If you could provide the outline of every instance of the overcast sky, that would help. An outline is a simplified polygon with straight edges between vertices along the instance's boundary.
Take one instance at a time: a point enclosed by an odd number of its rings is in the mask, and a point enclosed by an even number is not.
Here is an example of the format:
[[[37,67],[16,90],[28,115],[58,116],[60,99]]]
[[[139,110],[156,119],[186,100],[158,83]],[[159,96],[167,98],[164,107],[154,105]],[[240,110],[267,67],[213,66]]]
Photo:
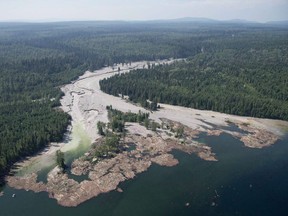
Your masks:
[[[279,20],[288,20],[288,0],[120,0],[32,0],[0,0],[0,21],[52,21],[75,20],[142,20],[167,19],[185,17],[203,17],[221,20],[234,19],[243,19],[261,22]]]

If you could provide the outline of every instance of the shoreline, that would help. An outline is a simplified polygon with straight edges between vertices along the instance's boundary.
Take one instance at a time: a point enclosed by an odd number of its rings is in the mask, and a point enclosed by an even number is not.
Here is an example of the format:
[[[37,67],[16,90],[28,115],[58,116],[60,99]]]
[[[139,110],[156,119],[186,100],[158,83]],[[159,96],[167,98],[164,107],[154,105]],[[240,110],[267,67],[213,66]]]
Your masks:
[[[116,190],[117,192],[120,183],[127,180],[135,178],[138,174],[147,170],[153,163],[162,166],[170,167],[175,166],[180,162],[171,154],[172,150],[178,150],[190,154],[195,154],[203,160],[214,162],[218,161],[217,157],[211,147],[193,140],[193,138],[197,138],[202,131],[190,128],[178,122],[175,122],[168,119],[161,119],[164,125],[164,129],[158,129],[154,132],[145,128],[137,123],[128,123],[126,127],[128,131],[124,145],[132,144],[135,145],[135,149],[130,151],[124,151],[111,158],[104,159],[99,161],[92,159],[86,159],[84,156],[74,160],[69,173],[62,173],[57,166],[48,173],[47,183],[38,182],[36,172],[22,177],[12,176],[7,178],[9,186],[18,189],[30,190],[36,193],[43,192],[47,192],[50,198],[56,199],[59,205],[67,207],[74,207],[92,198],[96,197],[100,194]],[[70,172],[74,175],[79,176],[88,175],[88,179],[78,182],[68,176]],[[218,136],[226,131],[216,130],[207,130],[207,136]],[[176,129],[183,127],[183,134],[180,139],[176,137]],[[85,154],[93,155],[93,148]],[[174,131],[172,136],[164,136],[168,133],[173,133],[170,131]],[[246,145],[252,148],[258,148],[258,146],[252,146]],[[274,139],[268,144],[273,144]],[[251,128],[247,129],[243,128],[243,130],[251,130]],[[97,140],[101,144],[101,138]],[[237,134],[235,137],[240,138]],[[247,136],[243,135],[242,138]],[[267,145],[261,146],[266,147]]]
[[[101,175],[94,170],[103,171],[108,167],[97,165],[88,165],[88,171],[93,173],[88,175],[90,180],[86,180],[80,183],[61,174],[55,169],[48,174],[48,183],[47,185],[42,182],[37,182],[37,170],[32,171],[35,165],[39,170],[43,169],[44,164],[55,163],[55,153],[59,148],[64,152],[68,152],[79,147],[85,142],[85,147],[88,152],[89,147],[95,140],[99,140],[101,137],[97,132],[97,122],[100,121],[107,123],[108,119],[106,107],[112,105],[114,109],[124,112],[131,112],[138,113],[138,111],[147,112],[144,108],[132,104],[121,98],[109,95],[100,90],[99,81],[119,73],[124,73],[128,72],[134,68],[143,68],[147,64],[145,60],[141,62],[135,62],[130,65],[116,65],[122,67],[120,72],[108,67],[92,72],[87,71],[75,81],[60,88],[65,94],[61,100],[61,109],[71,115],[72,119],[71,125],[72,131],[68,134],[66,142],[54,144],[39,154],[17,165],[21,167],[19,172],[23,171],[24,177],[12,176],[6,178],[9,186],[19,189],[31,190],[36,192],[45,191],[49,193],[51,198],[57,199],[58,203],[65,206],[76,206],[85,201],[102,193],[116,189],[119,183],[125,180],[130,179],[149,168],[152,163],[156,163],[162,166],[174,166],[179,163],[169,152],[174,149],[180,150],[190,154],[194,153],[204,160],[213,161],[217,161],[216,156],[211,148],[193,141],[199,133],[203,132],[211,136],[218,136],[222,133],[227,133],[242,141],[246,147],[255,148],[260,148],[267,147],[275,143],[279,138],[285,134],[283,127],[288,127],[288,122],[278,120],[262,119],[250,117],[245,117],[226,114],[205,110],[200,110],[164,104],[160,104],[161,109],[150,114],[150,119],[161,124],[163,121],[166,125],[166,129],[157,129],[157,134],[148,131],[138,124],[130,124],[129,128],[130,134],[130,142],[138,142],[136,151],[131,153],[134,156],[130,158],[129,153],[121,153],[115,157],[119,157],[117,164],[110,162],[116,159],[107,159],[108,164],[112,163],[113,172],[108,172]],[[174,128],[175,130],[180,127],[184,128],[185,140],[172,139],[167,135],[171,132],[167,128]],[[71,189],[71,193],[64,192],[57,186],[62,181],[66,182]],[[126,170],[126,175],[118,170],[122,163],[121,170],[125,170],[125,167],[134,167],[130,164],[137,164],[136,168]],[[236,126],[239,130],[244,132],[230,131],[227,129],[231,123]],[[174,60],[162,60],[157,63],[170,63]],[[80,163],[78,174],[81,174],[81,166],[87,166]],[[82,192],[86,190],[92,190],[89,194]],[[103,182],[110,182],[107,186],[103,185]],[[145,151],[150,151],[148,155],[144,154]],[[151,145],[156,143],[163,143],[160,145]],[[29,170],[30,166],[31,171],[25,171],[25,167]],[[116,180],[111,182],[110,178],[114,178]],[[133,169],[139,170],[134,172]],[[72,196],[72,200],[68,197]],[[185,145],[181,144],[183,141]]]
[[[175,61],[179,61],[184,59],[178,59],[174,60],[164,59],[166,60],[132,62],[131,65],[125,64],[123,67],[122,64],[118,64],[111,67],[104,67],[95,71],[86,71],[74,81],[69,84],[62,86],[61,90],[65,95],[60,99],[61,106],[58,108],[71,115],[72,119],[71,123],[68,129],[66,138],[63,142],[55,143],[51,143],[41,151],[14,164],[12,171],[22,175],[22,172],[22,171],[26,169],[23,173],[27,174],[40,171],[43,168],[51,166],[55,164],[54,159],[56,151],[60,150],[64,152],[68,152],[79,147],[82,141],[78,134],[72,131],[77,127],[84,132],[85,136],[89,137],[91,144],[95,140],[100,137],[97,132],[97,122],[99,121],[108,122],[108,118],[107,114],[106,105],[111,105],[107,103],[104,105],[100,104],[104,102],[108,99],[113,103],[114,99],[123,102],[121,99],[106,94],[100,90],[99,81],[102,79],[107,78],[116,74],[119,74],[118,67],[122,68],[121,69],[120,73],[127,73],[131,70],[147,68],[147,62],[158,64],[169,64]],[[137,112],[140,110],[145,111],[143,108],[127,103],[129,109],[125,110]],[[75,136],[74,139],[79,140],[73,143],[73,135]],[[102,100],[98,102],[97,98],[101,98]],[[89,99],[93,94],[93,100]]]

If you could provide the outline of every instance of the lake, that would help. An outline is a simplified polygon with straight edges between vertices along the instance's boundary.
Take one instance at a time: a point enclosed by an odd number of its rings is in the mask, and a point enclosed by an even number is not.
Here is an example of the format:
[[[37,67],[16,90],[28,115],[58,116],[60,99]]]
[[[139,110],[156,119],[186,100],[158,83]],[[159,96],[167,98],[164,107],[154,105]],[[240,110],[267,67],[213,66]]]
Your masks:
[[[139,175],[135,179],[124,182],[120,186],[124,192],[120,193],[116,191],[101,195],[82,204],[75,208],[60,207],[54,199],[49,199],[46,193],[36,193],[11,189],[7,185],[4,189],[4,196],[0,197],[0,216],[12,216],[17,215],[26,216],[60,216],[67,215],[71,216],[78,215],[92,216],[99,215],[103,216],[107,215],[135,215],[139,216],[143,215],[203,215],[207,216],[218,215],[228,216],[235,215],[287,215],[288,191],[288,135],[273,146],[259,150],[247,148],[238,140],[227,134],[223,134],[218,137],[202,134],[198,139],[212,147],[219,161],[215,162],[204,161],[195,155],[190,155],[177,151],[173,151],[174,156],[181,162],[176,167],[162,167],[154,164],[145,172]],[[15,192],[16,198],[11,197]]]

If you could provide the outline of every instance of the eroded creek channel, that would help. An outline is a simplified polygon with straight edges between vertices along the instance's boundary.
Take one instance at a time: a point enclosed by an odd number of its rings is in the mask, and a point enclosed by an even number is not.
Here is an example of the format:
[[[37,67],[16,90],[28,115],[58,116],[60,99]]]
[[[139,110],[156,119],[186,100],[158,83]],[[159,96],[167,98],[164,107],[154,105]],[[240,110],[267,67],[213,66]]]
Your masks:
[[[206,111],[202,111],[166,105],[162,105],[163,109],[157,113],[153,113],[150,117],[157,121],[166,118],[176,124],[178,120],[193,131],[199,131],[199,136],[194,138],[212,149],[216,156],[218,162],[201,160],[198,154],[187,154],[177,150],[172,150],[171,154],[180,162],[177,166],[165,167],[152,163],[148,170],[137,175],[132,179],[120,183],[119,187],[123,192],[112,191],[108,193],[101,194],[73,208],[65,208],[58,205],[55,200],[48,198],[46,192],[36,193],[13,189],[7,186],[3,190],[4,194],[0,199],[1,210],[0,215],[77,215],[81,214],[88,215],[189,215],[244,215],[255,214],[268,215],[272,212],[280,215],[284,212],[287,199],[287,160],[285,156],[287,152],[287,136],[279,132],[279,127],[273,121],[233,116]],[[66,151],[70,162],[82,154],[89,148],[89,144],[83,146],[83,141],[89,143],[93,139],[97,139],[96,124],[97,120],[106,120],[105,106],[110,105],[125,112],[129,111],[136,112],[142,109],[112,96],[106,95],[98,90],[97,83],[107,75],[104,69],[103,75],[86,74],[66,90],[78,92],[62,102],[64,110],[72,113],[74,130],[80,125],[81,136],[77,136],[78,144],[74,148]],[[229,125],[228,120],[239,125],[239,130],[247,129],[247,121],[251,127],[245,135],[254,134],[255,136],[240,137],[235,130],[235,125]],[[45,180],[50,169],[46,167],[39,173],[38,180]],[[80,182],[88,176],[77,177],[69,175]],[[213,125],[221,125],[216,129],[224,129],[221,133],[217,132]],[[264,138],[257,144],[256,136]],[[269,147],[258,149],[260,144]],[[77,102],[77,108],[70,105],[74,103]],[[94,77],[91,81],[86,76]],[[65,144],[62,148],[69,148]],[[271,142],[265,143],[268,138]],[[88,111],[94,110],[92,114]],[[243,141],[249,148],[245,147]],[[230,132],[228,127],[232,127]],[[50,209],[46,213],[45,209]],[[72,138],[72,142],[76,140]]]

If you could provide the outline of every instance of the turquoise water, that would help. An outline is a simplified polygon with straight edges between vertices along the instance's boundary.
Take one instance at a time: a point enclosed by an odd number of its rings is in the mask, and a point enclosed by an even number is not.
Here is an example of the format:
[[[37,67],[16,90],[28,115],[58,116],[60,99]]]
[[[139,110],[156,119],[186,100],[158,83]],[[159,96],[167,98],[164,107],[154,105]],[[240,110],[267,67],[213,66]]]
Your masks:
[[[67,208],[58,206],[55,200],[49,199],[46,193],[36,194],[32,192],[20,191],[5,187],[4,196],[0,198],[0,215],[7,216],[21,215],[38,216],[82,215],[89,216],[102,215],[135,215],[139,216],[150,215],[221,215],[225,216],[236,215],[287,215],[288,211],[287,205],[288,201],[288,137],[278,142],[273,146],[261,150],[247,148],[239,141],[227,134],[223,134],[218,137],[211,137],[201,136],[201,140],[212,147],[213,151],[217,154],[218,162],[206,162],[194,155],[190,155],[177,151],[172,152],[180,162],[179,166],[172,167],[162,167],[154,164],[148,171],[138,175],[135,179],[124,182],[120,186],[124,191],[123,193],[111,192],[90,200],[75,208]],[[14,192],[16,197],[12,198]]]

